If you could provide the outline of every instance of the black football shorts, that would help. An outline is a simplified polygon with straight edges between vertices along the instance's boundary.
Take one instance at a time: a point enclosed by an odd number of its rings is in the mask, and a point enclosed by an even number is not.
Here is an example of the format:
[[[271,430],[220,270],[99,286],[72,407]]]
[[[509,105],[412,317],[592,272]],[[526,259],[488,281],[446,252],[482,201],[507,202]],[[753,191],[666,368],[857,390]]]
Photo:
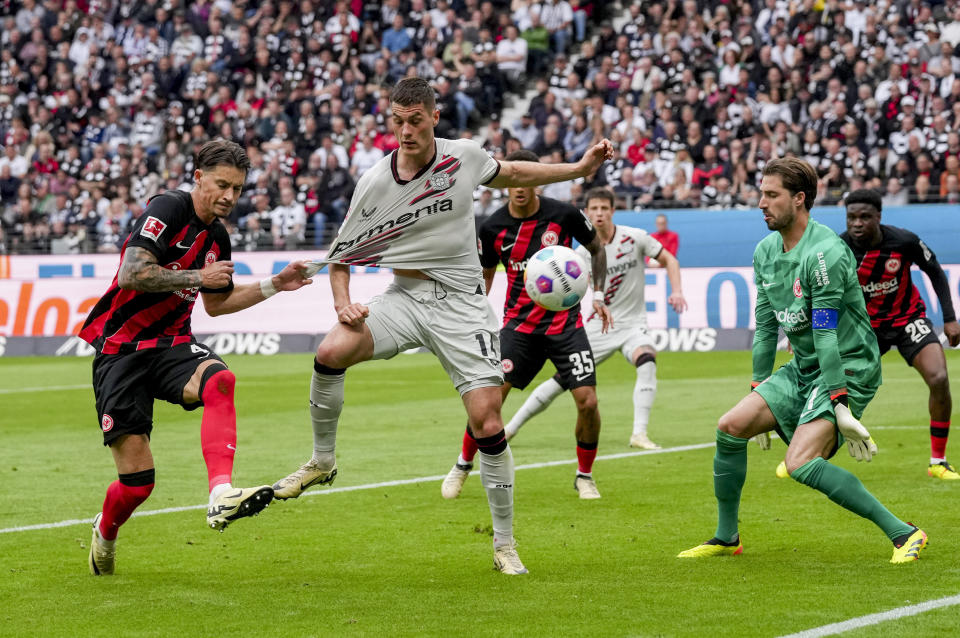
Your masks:
[[[893,346],[895,346],[908,365],[912,365],[912,361],[923,348],[932,343],[940,344],[939,337],[931,321],[925,317],[921,317],[912,320],[904,326],[891,328],[882,328],[876,331],[881,356]]]
[[[202,402],[183,404],[183,389],[201,363],[213,359],[226,366],[220,357],[203,344],[193,342],[166,348],[152,348],[121,354],[96,354],[93,364],[93,385],[99,422],[103,435],[104,445],[109,445],[120,436],[127,434],[150,434],[152,430],[153,403],[156,398],[183,406],[187,411],[201,407]]]
[[[591,348],[585,329],[580,326],[555,335],[541,335],[521,333],[504,327],[500,332],[501,359],[504,375],[504,380],[519,389],[524,389],[538,373],[548,359],[555,365],[560,384],[568,390],[578,387],[596,385],[595,365]]]

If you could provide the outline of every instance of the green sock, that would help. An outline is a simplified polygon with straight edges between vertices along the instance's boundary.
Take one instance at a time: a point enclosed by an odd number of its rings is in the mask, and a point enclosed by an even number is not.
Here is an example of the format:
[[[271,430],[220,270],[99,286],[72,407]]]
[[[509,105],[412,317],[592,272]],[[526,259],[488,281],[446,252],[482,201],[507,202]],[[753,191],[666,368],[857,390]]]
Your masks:
[[[834,502],[848,510],[870,520],[880,527],[891,540],[913,531],[912,527],[895,516],[888,510],[870,493],[856,476],[844,469],[833,465],[819,456],[791,473],[791,477],[800,482],[823,493]]]
[[[747,448],[748,440],[732,436],[717,429],[716,435],[716,450],[714,460],[714,483],[715,493],[718,503],[718,525],[715,537],[724,542],[733,542],[738,536],[738,514],[741,494],[747,472]]]

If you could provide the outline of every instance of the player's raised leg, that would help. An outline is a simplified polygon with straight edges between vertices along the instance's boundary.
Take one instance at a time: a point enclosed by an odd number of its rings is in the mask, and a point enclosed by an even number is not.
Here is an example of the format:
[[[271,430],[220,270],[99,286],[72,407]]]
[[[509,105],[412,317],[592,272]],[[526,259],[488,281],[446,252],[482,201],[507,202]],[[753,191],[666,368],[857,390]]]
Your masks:
[[[463,399],[468,415],[469,423],[478,449],[481,478],[486,492],[491,514],[494,534],[494,565],[501,572],[512,575],[528,573],[519,558],[513,536],[513,507],[514,461],[505,437],[500,412],[502,399],[500,387],[488,386],[474,389],[464,393]]]
[[[364,322],[354,325],[338,322],[325,337],[318,348],[315,358],[309,400],[314,446],[313,456],[296,471],[272,485],[276,499],[296,498],[312,485],[331,484],[337,475],[335,452],[337,427],[343,403],[345,375],[346,368],[373,357],[374,343],[370,329]]]
[[[557,375],[555,375],[548,380],[538,385],[505,426],[505,434],[509,442],[526,422],[543,411],[558,397],[564,392]]]
[[[920,551],[926,544],[926,534],[914,526],[899,519],[872,495],[854,474],[827,461],[836,448],[837,441],[836,426],[830,421],[820,418],[798,426],[791,439],[785,459],[787,469],[793,479],[821,492],[838,505],[874,523],[881,528],[894,545],[894,554],[891,562],[898,563],[916,559]],[[914,546],[915,537],[924,539],[919,546]]]
[[[952,401],[945,357],[940,343],[930,343],[921,349],[914,358],[911,363],[922,376],[929,389],[928,407],[930,416],[930,429],[931,451],[928,473],[929,476],[945,480],[960,480],[960,474],[946,461],[945,454],[949,433],[952,405]]]
[[[660,446],[650,440],[647,433],[650,412],[654,402],[657,387],[656,366],[656,355],[652,348],[639,348],[634,354],[634,360],[636,368],[636,380],[633,393],[634,415],[633,429],[629,445],[633,447],[650,450],[660,449]]]
[[[236,489],[232,485],[232,474],[237,441],[236,412],[234,397],[236,377],[219,359],[206,359],[199,364],[183,390],[184,405],[194,404],[203,399],[203,414],[201,422],[201,447],[208,474],[209,501],[207,515],[207,524],[211,529],[222,531],[234,520],[258,514],[273,500],[273,490],[267,485]]]
[[[581,499],[597,499],[601,497],[592,474],[593,465],[597,452],[601,422],[598,406],[595,385],[575,387],[571,392],[577,407],[577,419],[575,431],[578,468],[575,478],[574,486]]]
[[[741,495],[747,472],[747,445],[750,438],[758,434],[773,430],[776,421],[765,400],[756,392],[751,392],[719,419],[716,435],[716,447],[713,468],[715,494],[718,504],[718,524],[714,537],[702,544],[681,552],[679,558],[694,558],[742,554],[743,549],[738,528],[738,514]]]
[[[95,575],[110,575],[114,573],[116,541],[119,529],[129,518],[137,507],[145,501],[153,490],[155,478],[154,464],[149,444],[149,438],[144,434],[122,435],[109,443],[118,472],[118,479],[109,485],[101,511],[94,519],[89,560],[90,572]]]

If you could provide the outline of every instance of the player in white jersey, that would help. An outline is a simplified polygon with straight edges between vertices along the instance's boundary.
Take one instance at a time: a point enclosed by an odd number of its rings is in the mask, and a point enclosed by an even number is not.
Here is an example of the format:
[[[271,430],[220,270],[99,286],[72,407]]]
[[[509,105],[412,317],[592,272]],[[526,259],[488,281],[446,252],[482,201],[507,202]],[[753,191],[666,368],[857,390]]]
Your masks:
[[[645,257],[657,259],[665,268],[672,289],[667,301],[678,314],[687,308],[687,303],[682,293],[679,261],[645,230],[613,224],[614,196],[608,189],[594,187],[586,195],[586,211],[607,251],[607,274],[603,300],[613,315],[612,329],[605,333],[601,330],[602,322],[595,312],[587,318],[586,329],[596,363],[601,363],[619,350],[638,371],[633,395],[634,420],[630,446],[645,449],[659,449],[647,436],[647,425],[656,390],[656,350],[647,329],[645,292]],[[556,376],[537,386],[505,428],[507,438],[511,440],[528,420],[545,409],[564,390]],[[581,245],[577,250],[589,265],[589,253]]]
[[[273,486],[278,499],[295,498],[311,485],[330,484],[337,474],[335,454],[336,430],[342,406],[345,368],[366,360],[390,358],[403,350],[424,345],[436,355],[461,394],[470,425],[480,447],[480,468],[493,519],[495,568],[506,574],[527,573],[517,554],[512,535],[514,463],[502,429],[500,387],[502,378],[496,317],[484,294],[473,215],[472,193],[479,183],[498,188],[545,184],[589,175],[614,154],[608,139],[592,147],[577,164],[543,164],[532,162],[497,162],[472,141],[436,139],[433,132],[439,118],[433,88],[421,78],[404,78],[391,93],[391,122],[401,147],[368,170],[358,182],[345,220],[324,261],[330,264],[330,279],[338,320],[317,349],[310,395],[310,409],[314,438],[313,456],[308,462]],[[352,302],[349,292],[350,265],[378,265],[394,269],[395,280],[384,293],[365,304]]]

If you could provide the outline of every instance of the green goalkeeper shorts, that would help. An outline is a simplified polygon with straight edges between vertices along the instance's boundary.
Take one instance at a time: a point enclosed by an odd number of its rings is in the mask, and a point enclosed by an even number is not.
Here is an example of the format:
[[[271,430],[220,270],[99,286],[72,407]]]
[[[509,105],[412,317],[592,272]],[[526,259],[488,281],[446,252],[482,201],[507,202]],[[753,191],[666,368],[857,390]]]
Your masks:
[[[777,422],[776,429],[782,440],[789,445],[797,426],[821,418],[837,424],[830,398],[830,393],[823,381],[822,375],[818,375],[810,381],[804,382],[794,361],[792,360],[769,377],[755,389],[766,402]],[[877,391],[878,386],[864,387],[849,382],[847,386],[850,412],[858,419]],[[837,431],[838,447],[844,442],[843,436]]]

